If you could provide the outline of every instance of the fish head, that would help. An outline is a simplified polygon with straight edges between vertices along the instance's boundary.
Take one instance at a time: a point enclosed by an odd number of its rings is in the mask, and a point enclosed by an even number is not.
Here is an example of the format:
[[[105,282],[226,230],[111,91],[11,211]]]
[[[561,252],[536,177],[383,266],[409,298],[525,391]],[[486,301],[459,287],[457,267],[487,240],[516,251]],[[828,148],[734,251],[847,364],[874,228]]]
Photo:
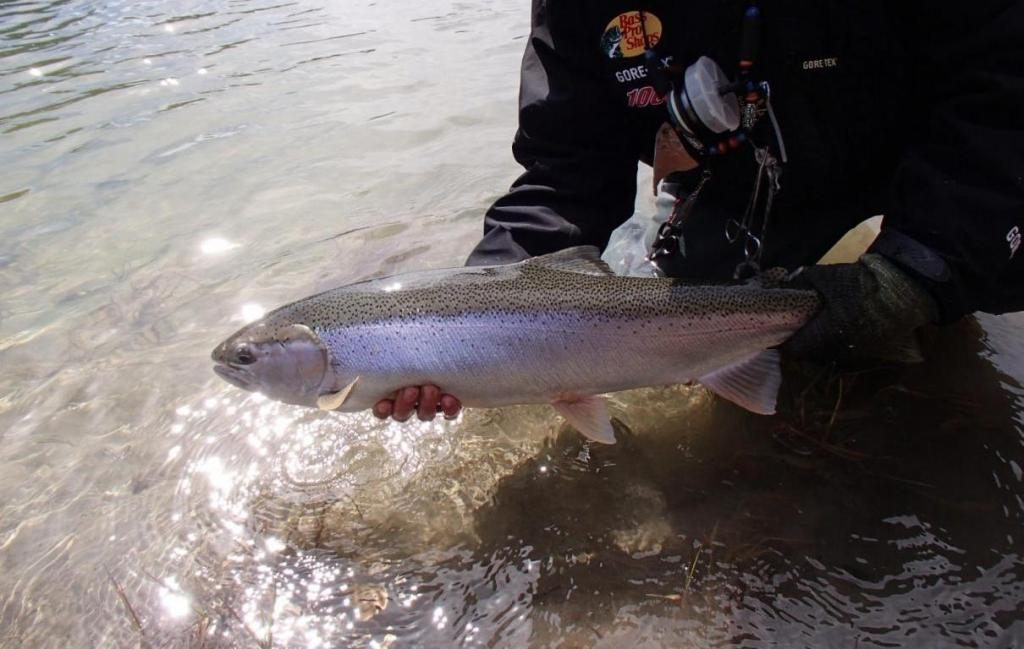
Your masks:
[[[315,407],[329,370],[329,358],[326,346],[314,331],[302,324],[275,324],[265,321],[257,321],[241,329],[216,347],[211,354],[216,374],[231,384],[248,391],[259,392],[272,399],[291,404]]]

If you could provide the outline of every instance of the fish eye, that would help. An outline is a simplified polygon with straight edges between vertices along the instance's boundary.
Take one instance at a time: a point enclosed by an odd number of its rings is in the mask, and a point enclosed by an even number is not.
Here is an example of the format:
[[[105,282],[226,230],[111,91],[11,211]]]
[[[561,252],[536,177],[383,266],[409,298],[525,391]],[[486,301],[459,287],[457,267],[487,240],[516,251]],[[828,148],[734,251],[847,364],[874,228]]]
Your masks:
[[[235,348],[234,361],[239,364],[245,365],[252,364],[256,360],[253,352],[249,345],[244,343]]]

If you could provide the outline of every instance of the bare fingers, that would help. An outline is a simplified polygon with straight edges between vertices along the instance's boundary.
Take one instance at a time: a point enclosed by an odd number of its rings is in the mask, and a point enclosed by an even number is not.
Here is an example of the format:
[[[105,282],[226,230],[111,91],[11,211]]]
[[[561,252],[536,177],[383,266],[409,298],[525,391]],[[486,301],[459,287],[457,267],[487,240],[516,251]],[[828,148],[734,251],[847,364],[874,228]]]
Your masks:
[[[393,397],[386,399],[382,399],[375,404],[372,411],[374,416],[380,419],[387,419],[393,412],[394,401]]]
[[[441,397],[441,391],[437,386],[428,384],[421,387],[417,409],[417,416],[420,421],[430,421],[434,419],[439,409]]]
[[[440,388],[434,385],[428,384],[420,387],[411,386],[401,389],[386,399],[380,400],[373,408],[373,415],[381,419],[391,417],[400,422],[407,421],[415,410],[419,421],[432,421],[438,412],[443,413],[446,419],[454,419],[461,409],[461,402],[455,397],[441,392]]]
[[[456,397],[446,394],[442,394],[440,402],[440,407],[446,419],[453,419],[457,417],[459,412],[461,409],[461,402]]]
[[[420,388],[414,386],[404,388],[398,391],[394,403],[392,416],[396,421],[403,422],[409,419],[416,407],[420,397]]]

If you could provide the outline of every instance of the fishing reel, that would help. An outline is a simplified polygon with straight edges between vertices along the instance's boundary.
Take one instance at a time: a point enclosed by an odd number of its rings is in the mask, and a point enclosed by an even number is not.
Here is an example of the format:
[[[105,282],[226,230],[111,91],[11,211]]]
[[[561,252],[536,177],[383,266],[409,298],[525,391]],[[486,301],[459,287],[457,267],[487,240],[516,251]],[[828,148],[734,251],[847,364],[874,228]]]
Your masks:
[[[774,198],[780,187],[779,178],[787,156],[779,125],[771,106],[769,83],[754,78],[753,72],[760,34],[760,11],[754,1],[745,10],[742,26],[737,78],[733,82],[713,59],[703,56],[684,69],[664,63],[650,47],[644,53],[649,74],[658,85],[656,89],[665,99],[670,124],[684,147],[701,165],[714,157],[728,154],[750,142],[757,167],[751,195],[744,213],[726,222],[725,235],[730,244],[742,242],[743,261],[736,267],[734,278],[741,279],[759,271],[762,251]],[[661,225],[647,259],[660,271],[659,262],[682,252],[682,228],[712,172],[706,165],[698,184],[677,202],[670,217]],[[770,118],[778,157],[773,152],[767,142],[755,142],[751,132],[765,114]],[[757,212],[761,214],[760,227],[755,224]]]
[[[770,105],[770,89],[767,82],[754,79],[752,73],[757,52],[760,33],[760,9],[752,3],[745,11],[742,24],[737,79],[730,80],[720,66],[709,57],[703,56],[683,70],[678,66],[664,65],[652,49],[645,51],[645,62],[652,76],[661,87],[656,88],[660,95],[665,97],[669,122],[685,147],[698,161],[708,157],[723,155],[740,148],[750,137],[750,132],[762,114],[769,113],[783,160],[785,153],[778,127]]]
[[[747,134],[742,127],[739,101],[721,67],[709,57],[703,56],[685,70],[681,82],[666,95],[666,105],[671,125],[683,141],[698,157],[723,154],[745,142]]]

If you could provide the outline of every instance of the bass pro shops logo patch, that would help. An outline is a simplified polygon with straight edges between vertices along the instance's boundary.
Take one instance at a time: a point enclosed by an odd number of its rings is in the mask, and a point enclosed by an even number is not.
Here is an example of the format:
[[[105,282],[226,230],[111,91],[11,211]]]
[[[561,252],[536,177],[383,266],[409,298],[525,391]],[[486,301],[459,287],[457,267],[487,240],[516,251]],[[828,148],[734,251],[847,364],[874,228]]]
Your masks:
[[[619,15],[609,22],[601,38],[601,49],[610,58],[615,59],[641,56],[648,47],[652,48],[660,41],[662,34],[662,24],[659,18],[650,12],[630,11]]]

